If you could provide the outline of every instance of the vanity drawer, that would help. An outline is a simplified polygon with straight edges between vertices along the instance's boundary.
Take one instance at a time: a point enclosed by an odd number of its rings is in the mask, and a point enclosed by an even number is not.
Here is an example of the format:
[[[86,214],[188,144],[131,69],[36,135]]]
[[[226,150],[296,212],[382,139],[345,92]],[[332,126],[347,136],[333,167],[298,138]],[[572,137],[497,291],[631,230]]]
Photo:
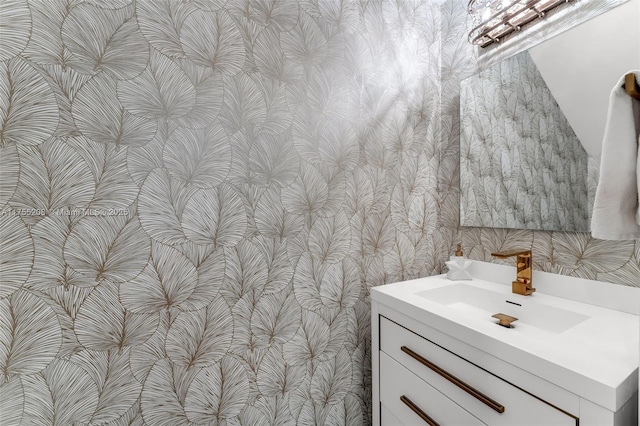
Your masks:
[[[486,425],[461,407],[387,355],[381,351],[380,356],[380,375],[381,426],[415,425],[420,426],[435,425],[444,426],[481,426]],[[415,411],[422,411],[429,419],[424,418]],[[409,407],[413,403],[414,409]],[[430,419],[434,423],[429,423]]]
[[[466,360],[381,316],[380,321],[380,349],[401,364],[440,391],[453,401],[487,424],[498,426],[540,426],[575,426],[579,423],[576,418],[516,387]],[[478,357],[483,356],[484,352],[478,351]]]

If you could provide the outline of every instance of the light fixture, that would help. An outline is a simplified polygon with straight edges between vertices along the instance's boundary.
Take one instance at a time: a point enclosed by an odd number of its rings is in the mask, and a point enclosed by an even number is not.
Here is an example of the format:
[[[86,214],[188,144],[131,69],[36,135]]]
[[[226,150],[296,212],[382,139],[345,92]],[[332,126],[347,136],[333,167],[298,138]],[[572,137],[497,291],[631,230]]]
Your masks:
[[[507,35],[515,31],[519,31],[525,25],[537,19],[543,18],[548,11],[562,4],[573,1],[571,0],[470,0],[468,6],[468,12],[472,19],[474,27],[469,34],[469,43],[483,47],[499,41]]]

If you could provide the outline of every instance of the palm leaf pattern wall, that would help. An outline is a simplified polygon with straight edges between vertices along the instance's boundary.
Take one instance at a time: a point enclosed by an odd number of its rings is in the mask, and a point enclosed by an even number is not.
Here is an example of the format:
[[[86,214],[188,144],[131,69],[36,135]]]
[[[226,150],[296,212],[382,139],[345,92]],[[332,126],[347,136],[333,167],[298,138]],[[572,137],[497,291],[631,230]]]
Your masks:
[[[470,68],[467,47],[457,41],[464,25],[463,0],[440,5],[408,0],[369,1],[127,0],[6,0],[0,9],[3,39],[0,49],[1,165],[0,216],[0,424],[7,425],[315,424],[348,425],[369,424],[371,399],[368,288],[384,283],[440,273],[451,247],[459,237],[474,258],[505,244],[532,244],[543,254],[542,267],[631,283],[640,255],[632,242],[615,250],[580,234],[506,233],[490,230],[458,232],[458,168],[456,79]]]

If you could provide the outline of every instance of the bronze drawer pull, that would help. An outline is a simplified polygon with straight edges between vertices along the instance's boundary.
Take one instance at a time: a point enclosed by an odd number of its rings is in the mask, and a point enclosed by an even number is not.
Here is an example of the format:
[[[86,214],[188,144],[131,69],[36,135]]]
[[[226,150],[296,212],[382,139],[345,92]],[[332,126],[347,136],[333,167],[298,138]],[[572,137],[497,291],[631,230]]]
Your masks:
[[[419,362],[454,384],[480,401],[494,410],[499,413],[503,413],[505,410],[504,406],[495,401],[451,374],[432,363],[406,346],[402,346],[401,350]]]
[[[409,399],[405,396],[403,394],[400,398],[400,400],[419,416],[423,420],[430,426],[441,426],[429,416]]]

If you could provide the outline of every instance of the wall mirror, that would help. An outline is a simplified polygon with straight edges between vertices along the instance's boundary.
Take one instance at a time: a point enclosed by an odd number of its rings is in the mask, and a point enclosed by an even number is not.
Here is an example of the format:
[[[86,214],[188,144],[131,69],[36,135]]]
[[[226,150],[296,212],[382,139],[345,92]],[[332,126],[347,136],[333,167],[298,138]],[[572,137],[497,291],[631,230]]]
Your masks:
[[[624,73],[640,66],[640,30],[637,25],[639,0],[632,0],[537,45],[491,66],[461,82],[460,104],[461,112],[460,135],[460,224],[464,226],[588,232],[599,167],[601,142],[606,122],[609,93]]]

